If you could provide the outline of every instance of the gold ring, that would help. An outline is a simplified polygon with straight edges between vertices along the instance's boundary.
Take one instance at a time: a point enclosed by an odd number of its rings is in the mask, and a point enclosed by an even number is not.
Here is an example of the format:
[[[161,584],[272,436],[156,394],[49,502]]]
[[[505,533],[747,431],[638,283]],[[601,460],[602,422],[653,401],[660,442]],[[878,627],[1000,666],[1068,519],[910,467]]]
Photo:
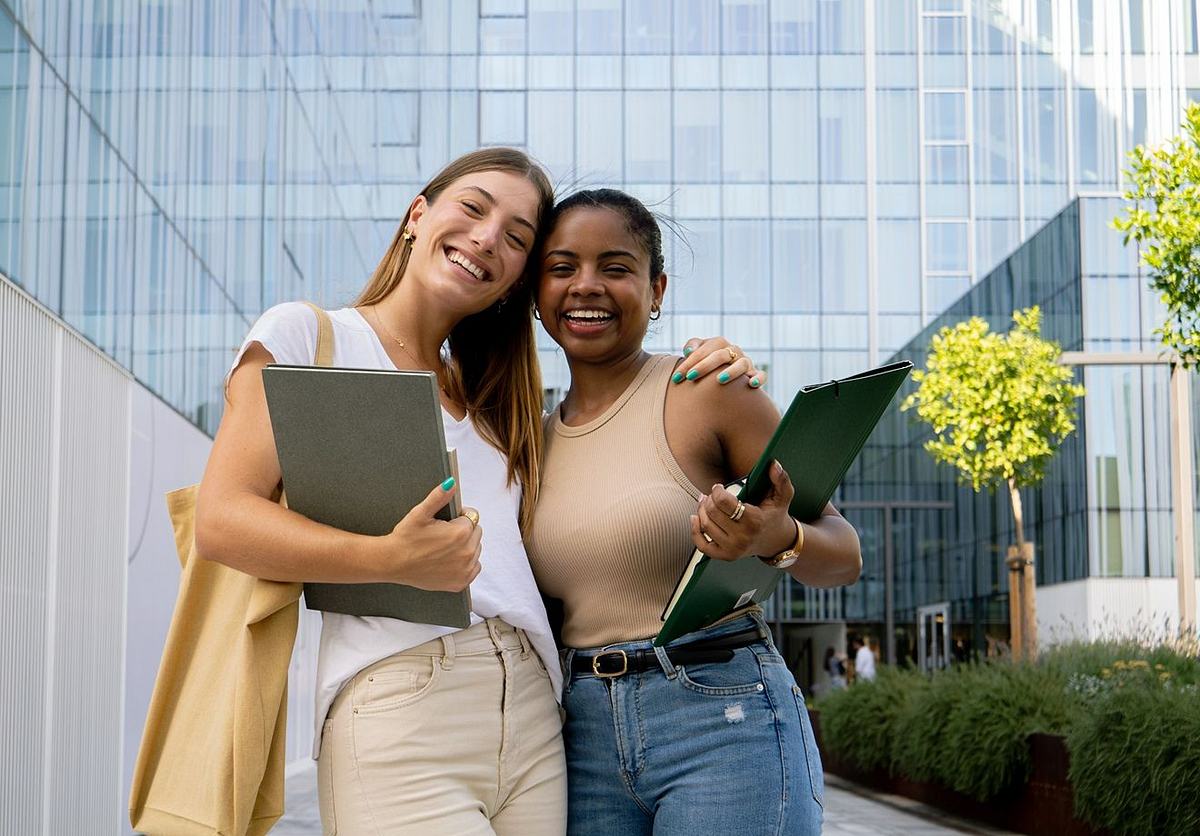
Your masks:
[[[740,356],[732,347],[726,347],[726,351],[728,352],[729,356],[729,364],[735,363]]]
[[[473,527],[478,526],[480,519],[480,514],[474,509],[466,506],[461,512],[461,516],[467,518],[471,523]]]
[[[745,504],[739,500],[733,513],[729,515],[732,522],[736,522],[740,520],[745,511]]]

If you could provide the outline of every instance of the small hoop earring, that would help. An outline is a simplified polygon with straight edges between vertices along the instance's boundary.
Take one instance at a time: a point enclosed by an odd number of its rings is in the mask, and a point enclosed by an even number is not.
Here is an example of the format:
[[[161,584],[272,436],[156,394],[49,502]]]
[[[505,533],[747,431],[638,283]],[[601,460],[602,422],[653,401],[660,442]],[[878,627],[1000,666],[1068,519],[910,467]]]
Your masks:
[[[651,307],[651,312],[649,317],[650,321],[657,321],[661,316],[661,308],[656,305]]]
[[[535,305],[532,309],[533,317],[538,321],[542,321],[542,318],[538,309]]]

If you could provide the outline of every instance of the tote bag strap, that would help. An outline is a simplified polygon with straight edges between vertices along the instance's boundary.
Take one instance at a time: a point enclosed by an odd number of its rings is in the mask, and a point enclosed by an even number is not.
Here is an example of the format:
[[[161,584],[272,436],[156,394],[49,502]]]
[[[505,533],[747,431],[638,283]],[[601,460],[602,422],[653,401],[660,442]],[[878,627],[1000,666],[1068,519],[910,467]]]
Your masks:
[[[314,359],[314,365],[324,367],[332,366],[333,350],[333,331],[331,319],[326,311],[316,304],[307,301],[303,302],[316,314],[318,325],[317,343]],[[277,501],[287,508],[287,499],[281,481],[276,488]]]
[[[333,333],[332,322],[327,312],[317,305],[311,302],[304,302],[313,310],[318,322],[318,329],[316,350],[313,365],[327,367],[332,366],[333,354]]]

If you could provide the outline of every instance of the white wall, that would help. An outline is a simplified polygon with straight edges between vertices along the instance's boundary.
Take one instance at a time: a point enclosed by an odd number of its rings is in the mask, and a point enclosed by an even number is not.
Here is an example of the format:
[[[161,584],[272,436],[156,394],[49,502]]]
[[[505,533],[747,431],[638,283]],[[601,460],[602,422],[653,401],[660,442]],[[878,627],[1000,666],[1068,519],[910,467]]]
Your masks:
[[[179,565],[164,499],[165,492],[200,480],[211,440],[13,284],[0,275],[0,834],[129,833],[127,806],[129,786],[155,676],[178,589]],[[307,759],[312,745],[314,673],[320,617],[303,610],[289,693],[288,759]]]
[[[0,832],[17,834],[73,834],[115,830],[123,809],[120,774],[121,750],[131,381],[122,370],[57,321],[21,291],[0,276],[0,742]]]
[[[1178,586],[1175,578],[1091,578],[1037,588],[1037,613],[1039,645],[1050,645],[1073,639],[1143,636],[1147,638],[1159,638],[1174,634],[1178,624]]]

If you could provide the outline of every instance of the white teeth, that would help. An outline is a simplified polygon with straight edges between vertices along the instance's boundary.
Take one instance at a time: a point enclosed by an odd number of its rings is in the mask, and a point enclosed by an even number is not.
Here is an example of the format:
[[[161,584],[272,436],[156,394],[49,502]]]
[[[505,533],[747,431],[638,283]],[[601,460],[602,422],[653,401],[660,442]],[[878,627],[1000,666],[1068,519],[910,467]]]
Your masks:
[[[613,315],[610,312],[598,310],[575,310],[563,314],[566,318],[570,319],[591,320],[595,321],[612,319]]]
[[[485,270],[472,262],[464,255],[456,250],[451,250],[447,258],[452,262],[460,265],[473,274],[478,279],[482,281],[486,274]]]

